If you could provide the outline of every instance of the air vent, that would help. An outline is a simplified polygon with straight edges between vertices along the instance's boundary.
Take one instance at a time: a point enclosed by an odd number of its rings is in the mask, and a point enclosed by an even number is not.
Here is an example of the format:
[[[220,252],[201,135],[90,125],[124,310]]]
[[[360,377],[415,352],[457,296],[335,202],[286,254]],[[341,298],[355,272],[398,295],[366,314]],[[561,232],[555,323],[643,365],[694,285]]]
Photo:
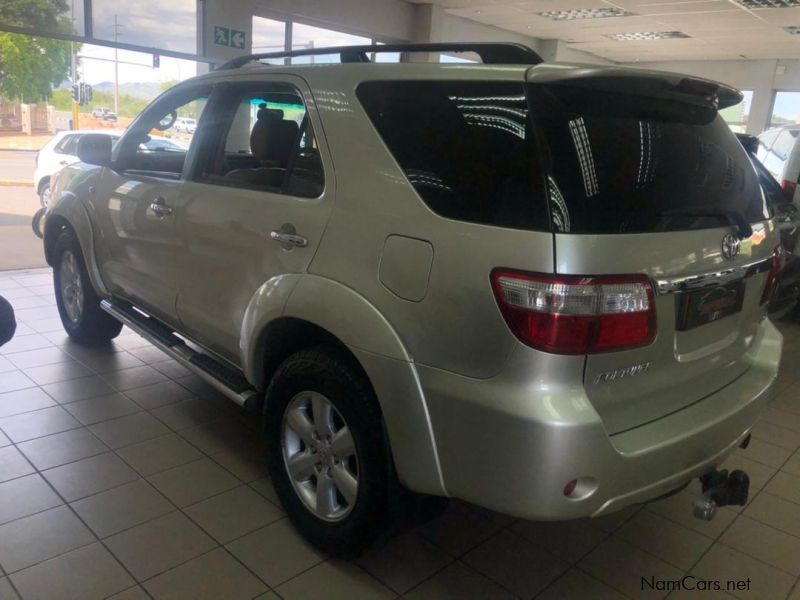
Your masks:
[[[689,38],[689,35],[679,31],[664,31],[662,32],[633,32],[605,35],[609,38],[618,41],[650,41],[670,39],[674,39]]]
[[[557,21],[563,21],[605,18],[633,16],[635,14],[621,8],[609,7],[606,8],[594,8],[548,11],[536,13],[537,15]]]
[[[800,7],[800,0],[734,0],[735,3],[749,9],[787,8]]]
[[[788,33],[794,35],[800,35],[800,26],[788,26],[782,28]]]

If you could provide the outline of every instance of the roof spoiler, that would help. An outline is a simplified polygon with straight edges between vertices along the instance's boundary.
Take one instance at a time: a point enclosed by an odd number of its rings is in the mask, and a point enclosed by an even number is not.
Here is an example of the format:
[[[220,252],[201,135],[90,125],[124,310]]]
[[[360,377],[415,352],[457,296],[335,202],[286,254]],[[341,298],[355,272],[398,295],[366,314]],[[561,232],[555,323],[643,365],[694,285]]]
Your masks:
[[[620,67],[602,67],[567,65],[553,65],[533,68],[528,71],[527,80],[534,84],[570,85],[598,90],[648,97],[678,100],[718,110],[733,106],[741,102],[744,96],[739,90],[724,84],[705,79],[668,72]]]

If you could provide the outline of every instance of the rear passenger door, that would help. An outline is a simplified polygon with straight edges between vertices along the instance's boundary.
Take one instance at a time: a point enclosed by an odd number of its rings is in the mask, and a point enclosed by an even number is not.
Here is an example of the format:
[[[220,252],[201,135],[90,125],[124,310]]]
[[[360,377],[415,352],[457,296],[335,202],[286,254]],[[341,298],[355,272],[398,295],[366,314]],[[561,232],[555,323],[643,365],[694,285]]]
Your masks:
[[[182,268],[176,309],[186,334],[231,362],[238,363],[240,327],[247,305],[258,288],[270,278],[280,274],[304,272],[312,260],[328,219],[333,198],[333,170],[321,132],[321,125],[313,108],[310,91],[300,78],[275,76],[265,80],[232,83],[223,88],[215,101],[215,112],[220,115],[212,130],[204,130],[202,146],[183,190],[180,209]]]

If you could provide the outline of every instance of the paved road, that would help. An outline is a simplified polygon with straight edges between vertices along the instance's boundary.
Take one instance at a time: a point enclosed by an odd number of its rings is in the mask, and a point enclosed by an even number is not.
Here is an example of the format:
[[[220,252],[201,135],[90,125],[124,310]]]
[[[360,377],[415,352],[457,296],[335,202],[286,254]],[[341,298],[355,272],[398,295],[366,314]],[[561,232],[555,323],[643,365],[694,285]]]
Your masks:
[[[0,151],[0,179],[27,180],[32,180],[35,167],[35,159],[36,153],[29,151]]]
[[[0,187],[0,270],[28,268],[46,266],[43,253],[42,241],[33,234],[31,227],[31,218],[40,206],[38,198],[31,187]],[[0,165],[4,164],[2,155],[12,153],[3,151],[0,155]]]

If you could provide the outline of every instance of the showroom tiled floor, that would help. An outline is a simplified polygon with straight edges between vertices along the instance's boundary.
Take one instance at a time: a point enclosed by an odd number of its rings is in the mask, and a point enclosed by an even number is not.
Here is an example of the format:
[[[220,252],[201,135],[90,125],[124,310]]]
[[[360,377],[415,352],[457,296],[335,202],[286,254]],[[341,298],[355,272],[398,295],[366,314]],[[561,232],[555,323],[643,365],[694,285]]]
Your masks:
[[[727,466],[746,468],[752,479],[751,503],[741,511],[725,507],[710,524],[692,519],[689,508],[694,487],[665,501],[593,521],[542,524],[515,520],[454,501],[443,517],[404,534],[355,563],[328,560],[301,541],[282,514],[262,465],[258,420],[244,413],[145,341],[126,330],[107,351],[89,350],[70,343],[62,330],[54,305],[49,270],[0,272],[0,293],[13,302],[20,325],[15,339],[0,349],[0,598],[217,598],[492,598],[617,598],[642,596],[641,577],[673,580],[691,572],[698,579],[752,579],[751,592],[736,592],[742,598],[800,600],[800,408],[800,324],[780,323],[787,339],[779,395],[755,429],[750,449],[737,452]],[[727,597],[721,593],[702,593],[703,598]]]

